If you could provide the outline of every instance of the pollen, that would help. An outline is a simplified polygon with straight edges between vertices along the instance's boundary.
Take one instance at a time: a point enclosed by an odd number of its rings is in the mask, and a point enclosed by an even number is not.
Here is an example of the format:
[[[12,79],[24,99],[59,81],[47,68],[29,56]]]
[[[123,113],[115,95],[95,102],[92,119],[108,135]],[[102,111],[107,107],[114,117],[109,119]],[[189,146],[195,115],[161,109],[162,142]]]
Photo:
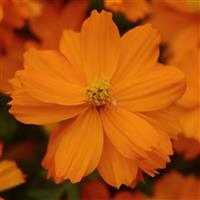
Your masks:
[[[112,98],[112,92],[110,84],[106,78],[102,77],[102,78],[92,81],[86,89],[86,92],[87,100],[91,103],[97,106],[101,106],[106,104],[106,102],[111,100]]]

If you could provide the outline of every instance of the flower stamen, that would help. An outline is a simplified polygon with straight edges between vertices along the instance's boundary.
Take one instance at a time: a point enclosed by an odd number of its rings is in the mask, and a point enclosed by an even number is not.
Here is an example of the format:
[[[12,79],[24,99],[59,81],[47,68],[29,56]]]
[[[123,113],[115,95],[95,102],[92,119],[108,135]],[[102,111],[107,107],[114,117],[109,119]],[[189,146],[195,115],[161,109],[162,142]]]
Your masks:
[[[106,104],[106,100],[107,101],[111,100],[112,96],[112,91],[110,85],[110,84],[106,78],[102,77],[102,78],[92,81],[86,89],[86,92],[87,100],[91,103],[97,106],[101,106]]]

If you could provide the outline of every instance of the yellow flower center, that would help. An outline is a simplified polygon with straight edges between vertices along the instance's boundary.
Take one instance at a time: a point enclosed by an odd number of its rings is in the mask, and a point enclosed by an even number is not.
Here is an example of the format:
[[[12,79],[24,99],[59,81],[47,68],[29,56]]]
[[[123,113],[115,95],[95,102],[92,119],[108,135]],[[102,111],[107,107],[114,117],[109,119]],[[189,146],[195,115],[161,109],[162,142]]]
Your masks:
[[[110,84],[106,78],[102,77],[102,78],[92,81],[86,89],[86,92],[87,100],[91,103],[97,106],[100,106],[105,105],[106,102],[110,100],[111,100],[112,96],[112,91],[110,85]]]

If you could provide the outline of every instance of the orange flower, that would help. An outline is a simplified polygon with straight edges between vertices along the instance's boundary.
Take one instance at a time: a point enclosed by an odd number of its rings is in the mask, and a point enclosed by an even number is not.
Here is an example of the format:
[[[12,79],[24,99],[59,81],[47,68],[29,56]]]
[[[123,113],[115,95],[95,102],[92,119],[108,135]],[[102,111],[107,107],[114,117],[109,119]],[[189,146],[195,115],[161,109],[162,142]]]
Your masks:
[[[17,28],[20,28],[24,26],[25,22],[25,20],[40,15],[42,10],[42,6],[40,2],[36,0],[4,0],[0,2],[0,22],[4,23],[9,26]]]
[[[20,38],[16,37],[16,36],[13,31],[5,27],[6,26],[1,26],[0,29],[0,92],[6,93],[10,91],[11,90],[11,86],[8,81],[11,78],[13,78],[15,72],[19,69],[21,69],[22,64],[24,47],[24,43]]]
[[[177,100],[183,94],[185,86],[185,75],[177,69],[169,66],[158,65],[157,60],[159,53],[159,34],[149,25],[140,26],[131,30],[121,37],[116,26],[113,22],[111,14],[102,10],[100,14],[93,10],[91,15],[84,23],[80,33],[65,30],[61,39],[59,51],[30,49],[24,56],[24,70],[18,71],[13,82],[15,90],[12,94],[11,108],[10,112],[20,121],[29,124],[47,124],[70,119],[53,134],[49,142],[47,153],[42,165],[49,170],[49,177],[54,177],[57,183],[69,178],[74,183],[79,181],[97,168],[100,174],[108,184],[118,187],[122,184],[130,186],[134,183],[140,170],[154,176],[157,168],[164,168],[172,153],[170,137],[158,124],[157,119],[166,121],[168,116],[162,109],[167,107]]]
[[[144,17],[148,14],[149,14],[150,10],[149,6],[146,0],[110,0],[105,0],[105,7],[113,11],[118,12],[124,13],[127,18],[132,21],[135,21],[140,19]]]
[[[0,192],[4,191],[5,190],[9,189],[22,184],[25,183],[24,175],[23,174],[19,168],[17,166],[15,162],[16,161],[6,160],[0,160]],[[2,152],[3,146],[4,145],[0,144],[0,156],[2,156]]]
[[[154,193],[154,198],[152,199],[178,199],[182,200],[191,199],[199,199],[200,197],[200,192],[199,194],[200,188],[200,180],[191,175],[189,176],[184,176],[178,173],[178,172],[173,171],[165,175],[159,180],[157,182],[155,186]]]
[[[63,2],[61,1],[54,0],[49,3],[44,4],[42,14],[39,16],[30,20],[30,27],[32,32],[37,36],[38,36],[41,41],[42,48],[51,48],[53,49],[58,48],[59,40],[62,34],[63,29],[72,29],[76,31],[79,31],[86,14],[88,4],[88,0],[84,0],[78,1],[71,0],[68,2],[63,7]]]

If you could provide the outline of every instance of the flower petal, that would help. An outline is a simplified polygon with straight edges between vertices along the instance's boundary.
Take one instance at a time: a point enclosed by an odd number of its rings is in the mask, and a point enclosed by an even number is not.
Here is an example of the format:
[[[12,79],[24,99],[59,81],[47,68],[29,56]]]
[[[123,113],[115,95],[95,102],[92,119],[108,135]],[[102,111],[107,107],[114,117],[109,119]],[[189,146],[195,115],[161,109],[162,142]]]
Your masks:
[[[57,127],[53,132],[50,137],[48,144],[47,151],[44,158],[42,162],[42,166],[46,169],[48,170],[48,178],[52,178],[53,177],[56,183],[60,183],[65,180],[64,179],[60,177],[56,177],[55,170],[55,161],[54,163],[55,158],[55,154],[60,142],[60,140],[63,136],[65,130],[69,128],[73,122],[73,120],[67,120],[64,124]]]
[[[75,71],[71,65],[68,61],[62,54],[57,51],[53,50],[39,50],[32,48],[31,47],[24,55],[24,67],[25,69],[29,69],[39,72],[37,73],[42,73],[49,76],[53,77],[55,76],[60,77],[58,78],[74,84],[80,84],[80,80]]]
[[[164,109],[160,111],[156,111],[150,112],[141,113],[140,116],[142,117],[150,123],[155,127],[159,128],[159,129],[168,134],[171,138],[175,139],[178,134],[181,133],[181,126],[179,121],[171,111],[170,113],[169,107],[168,109]]]
[[[62,177],[65,179],[70,179],[74,183],[79,181],[85,176],[92,172],[97,166],[99,162],[102,153],[103,143],[103,130],[100,117],[96,109],[95,108],[91,108],[79,115],[79,116],[74,122],[68,129],[64,130],[63,136],[60,141],[58,148],[55,154],[55,172],[57,177]]]
[[[140,159],[138,162],[139,168],[151,176],[155,176],[156,173],[157,175],[157,169],[162,169],[166,167],[166,164],[170,162],[170,160],[169,156],[173,154],[172,144],[170,139],[168,135],[160,130],[159,133],[160,138],[160,142],[159,145],[150,152],[148,152],[148,157],[144,159]]]
[[[143,119],[141,118],[137,115],[119,108],[111,107],[107,108],[105,108],[101,110],[101,118],[102,120],[105,133],[111,142],[120,153],[124,156],[131,159],[137,155],[135,154],[142,156],[142,157],[146,157],[146,152],[144,151],[150,151],[152,148],[157,146],[159,142],[159,136],[156,130],[147,122]]]
[[[119,153],[107,138],[105,138],[104,141],[104,146],[103,151],[100,162],[98,168],[98,170],[103,179],[110,185],[118,188],[123,184],[130,186],[137,175],[138,169],[137,165],[135,160],[131,160],[124,157]]]
[[[159,45],[160,39],[159,35],[157,31],[151,27],[152,26],[148,24],[146,25],[139,26],[137,27],[132,29],[123,35],[121,39],[120,56],[118,65],[115,73],[112,79],[113,84],[115,84],[122,80],[126,80],[128,76],[131,80],[133,76],[140,76],[141,74],[145,74],[154,69],[158,59],[159,53]]]
[[[87,81],[91,81],[96,79],[100,76],[105,76],[109,79],[111,78],[116,68],[118,61],[120,48],[119,47],[120,38],[118,30],[116,26],[112,20],[112,14],[105,11],[102,11],[100,14],[96,11],[92,11],[91,15],[84,23],[81,30],[81,55],[83,67],[86,74]]]
[[[26,124],[36,124],[40,125],[52,123],[60,121],[74,117],[80,113],[85,109],[86,109],[84,103],[83,105],[73,106],[64,106],[56,104],[48,103],[44,103],[31,97],[31,96],[26,93],[22,92],[18,93],[16,93],[12,95],[13,100],[9,103],[11,105],[11,109],[8,111],[12,114],[21,122],[25,123]]]
[[[75,32],[71,30],[64,30],[60,41],[60,50],[63,54],[68,60],[72,65],[74,68],[74,69],[79,76],[79,77],[82,81],[82,82],[86,83],[84,71],[81,65],[81,61],[80,46],[80,33]]]
[[[162,66],[159,70],[153,71],[152,73],[133,79],[133,78],[129,80],[125,80],[119,84],[115,85],[113,88],[113,95],[116,99],[118,106],[122,107],[130,111],[139,112],[151,111],[160,110],[169,106],[181,97],[185,90],[185,76],[182,72],[177,69],[173,67],[166,67]]]
[[[19,79],[26,93],[27,93],[34,98],[45,103],[52,103],[71,106],[72,105],[79,105],[85,103],[85,100],[84,87],[77,85],[69,83],[58,76],[54,75],[50,75],[43,73],[38,73],[37,71],[29,69],[25,69],[17,72],[16,75]]]
[[[5,190],[9,189],[22,184],[25,182],[24,176],[20,169],[19,169],[14,161],[6,160],[4,160],[0,162],[0,192],[1,192]]]

